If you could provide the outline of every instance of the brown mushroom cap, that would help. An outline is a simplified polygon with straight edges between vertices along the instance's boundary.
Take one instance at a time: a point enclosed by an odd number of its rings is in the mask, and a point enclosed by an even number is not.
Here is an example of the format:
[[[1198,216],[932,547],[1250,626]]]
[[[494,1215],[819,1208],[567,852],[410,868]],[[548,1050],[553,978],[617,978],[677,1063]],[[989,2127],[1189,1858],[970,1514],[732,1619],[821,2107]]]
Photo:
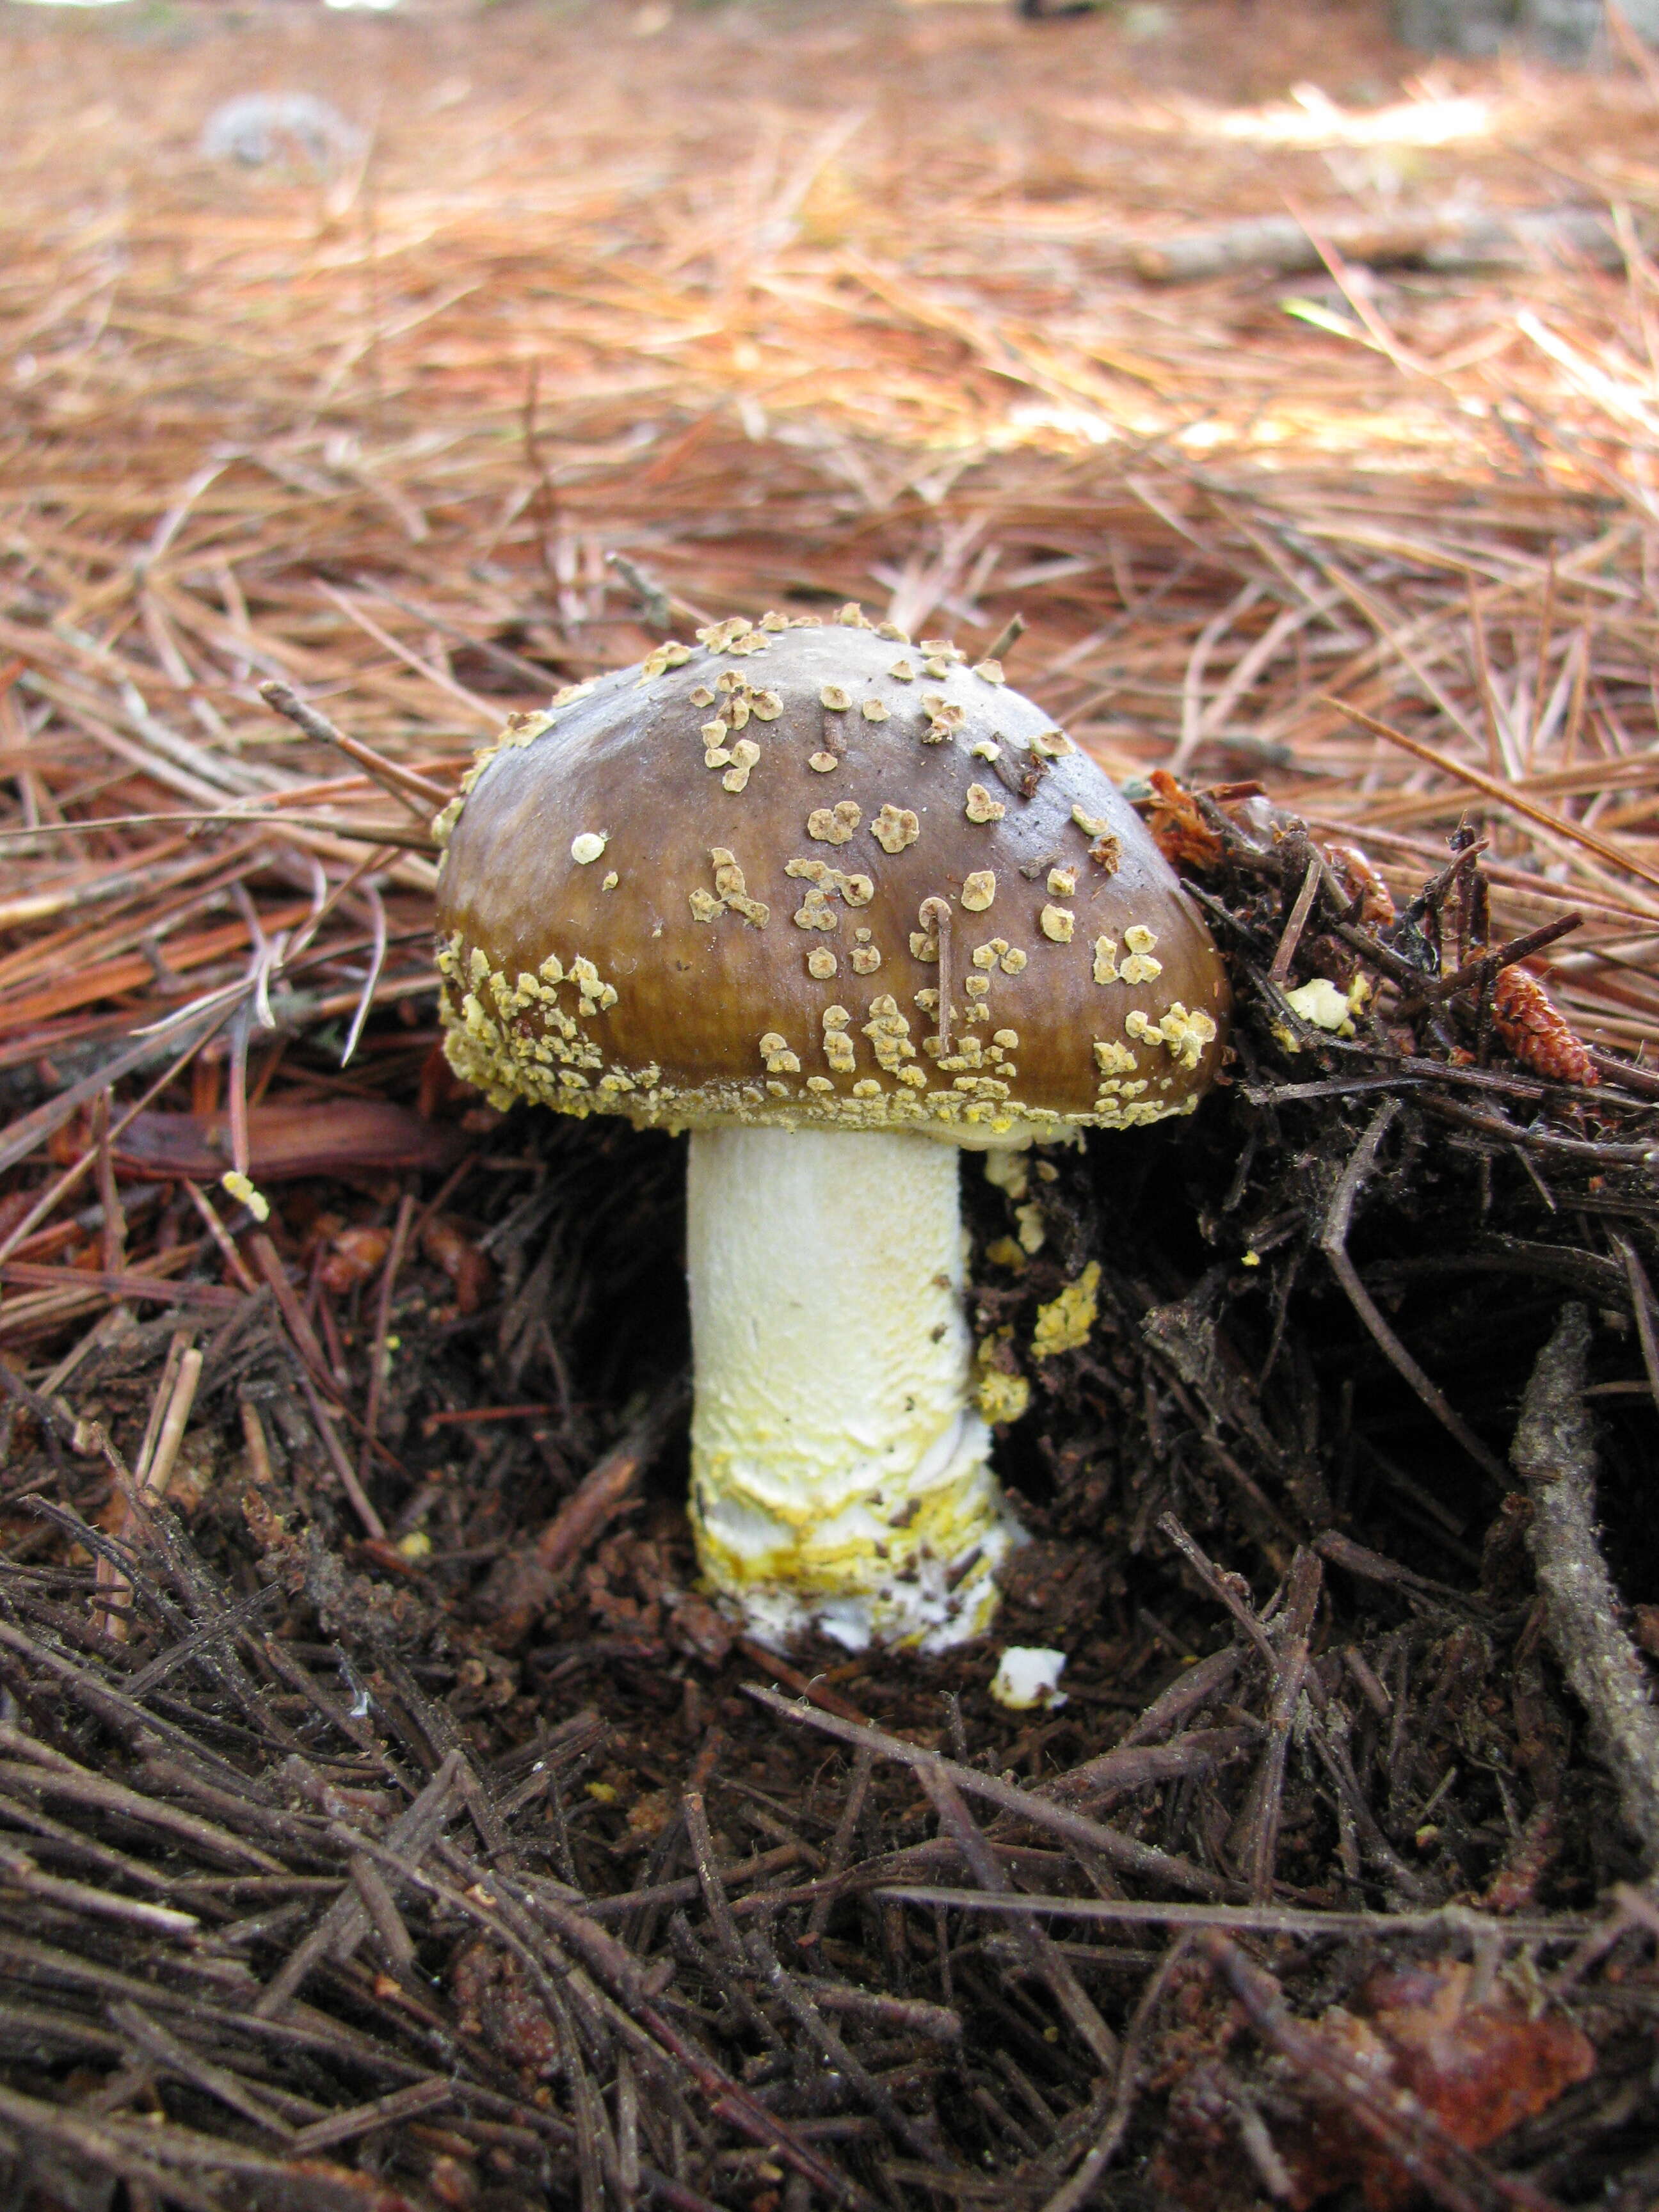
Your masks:
[[[451,1064],[500,1105],[526,1097],[568,1112],[616,1111],[648,1126],[761,1125],[909,1127],[973,1144],[1149,1121],[1189,1109],[1212,1079],[1224,1046],[1228,988],[1210,935],[1135,813],[1106,775],[990,665],[870,625],[849,612],[836,623],[726,623],[558,698],[550,714],[516,717],[436,827],[447,842],[437,902]]]

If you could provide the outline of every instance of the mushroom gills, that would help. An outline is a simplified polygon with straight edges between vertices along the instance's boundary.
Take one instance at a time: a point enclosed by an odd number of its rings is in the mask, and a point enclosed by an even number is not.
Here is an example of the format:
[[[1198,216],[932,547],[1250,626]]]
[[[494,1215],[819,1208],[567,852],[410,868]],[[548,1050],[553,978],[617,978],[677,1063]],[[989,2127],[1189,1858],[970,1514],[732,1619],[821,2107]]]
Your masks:
[[[936,1651],[983,1632],[996,1607],[995,1568],[1022,1537],[989,1465],[991,1432],[968,1403],[971,1342],[962,1304],[963,1267],[957,1146],[908,1133],[726,1127],[692,1133],[688,1188],[688,1255],[696,1386],[692,1429],[692,1511],[703,1577],[710,1588],[762,1642],[782,1646],[813,1629],[854,1650],[874,1642]]]

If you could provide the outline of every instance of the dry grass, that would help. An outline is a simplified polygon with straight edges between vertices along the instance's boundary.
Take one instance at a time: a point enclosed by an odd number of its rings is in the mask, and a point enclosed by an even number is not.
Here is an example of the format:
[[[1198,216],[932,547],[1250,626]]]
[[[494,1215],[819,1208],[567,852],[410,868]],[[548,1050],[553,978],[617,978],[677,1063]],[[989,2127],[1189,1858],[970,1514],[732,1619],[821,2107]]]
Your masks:
[[[1654,88],[1632,70],[1598,81],[1496,71],[1398,83],[1401,56],[1366,46],[1364,12],[1277,18],[1271,79],[1232,9],[1195,6],[1152,45],[1100,21],[1035,35],[986,10],[778,8],[693,12],[648,39],[626,9],[397,19],[13,18],[5,25],[3,264],[4,757],[15,823],[44,834],[8,848],[0,1050],[35,1053],[107,1026],[94,1009],[160,1010],[127,976],[136,939],[183,947],[181,970],[229,975],[206,915],[236,925],[222,861],[281,907],[316,857],[337,884],[347,850],[317,834],[180,844],[182,827],[52,836],[53,820],[259,802],[326,812],[358,792],[256,702],[258,679],[290,678],[372,742],[437,775],[547,678],[630,657],[647,642],[605,553],[629,550],[702,611],[830,592],[985,638],[1018,607],[1030,624],[1015,672],[1115,768],[1257,774],[1316,821],[1362,828],[1409,882],[1465,805],[1489,821],[1517,927],[1575,906],[1587,925],[1556,963],[1576,1012],[1606,1043],[1643,1043],[1655,1009],[1639,962],[1654,921],[1650,269],[1638,244],[1659,178]],[[1127,273],[1130,246],[1289,199],[1311,222],[1423,205],[1611,204],[1630,246],[1627,271],[1549,265],[1498,276],[1245,280],[1165,291]],[[260,86],[332,93],[364,131],[363,151],[328,177],[210,162],[197,142],[216,100]],[[1348,727],[1322,697],[1333,690],[1528,797],[1547,824]],[[424,862],[383,869],[398,982],[413,983]],[[1305,70],[1348,106],[1285,95]]]

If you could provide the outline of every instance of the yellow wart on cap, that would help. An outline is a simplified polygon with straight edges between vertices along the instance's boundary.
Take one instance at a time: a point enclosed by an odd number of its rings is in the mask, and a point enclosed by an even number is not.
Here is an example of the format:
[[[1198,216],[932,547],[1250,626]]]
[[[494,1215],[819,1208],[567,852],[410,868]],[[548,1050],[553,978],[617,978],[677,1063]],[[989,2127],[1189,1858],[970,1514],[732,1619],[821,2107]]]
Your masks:
[[[913,810],[900,808],[889,802],[884,804],[872,824],[872,834],[889,854],[896,854],[916,842],[920,833],[920,818]]]
[[[861,809],[851,800],[842,800],[831,808],[813,810],[807,818],[806,828],[808,836],[816,841],[837,845],[849,842],[861,820]]]

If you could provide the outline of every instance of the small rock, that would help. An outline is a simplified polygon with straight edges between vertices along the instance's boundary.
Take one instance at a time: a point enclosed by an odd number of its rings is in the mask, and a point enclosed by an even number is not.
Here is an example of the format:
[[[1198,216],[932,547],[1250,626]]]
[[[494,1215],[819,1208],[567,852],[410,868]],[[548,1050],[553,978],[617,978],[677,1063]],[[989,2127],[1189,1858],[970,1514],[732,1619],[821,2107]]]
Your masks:
[[[246,167],[261,167],[276,161],[329,172],[362,150],[363,136],[336,107],[312,94],[299,93],[256,93],[234,97],[213,111],[203,129],[201,153],[209,159],[236,161]]]

